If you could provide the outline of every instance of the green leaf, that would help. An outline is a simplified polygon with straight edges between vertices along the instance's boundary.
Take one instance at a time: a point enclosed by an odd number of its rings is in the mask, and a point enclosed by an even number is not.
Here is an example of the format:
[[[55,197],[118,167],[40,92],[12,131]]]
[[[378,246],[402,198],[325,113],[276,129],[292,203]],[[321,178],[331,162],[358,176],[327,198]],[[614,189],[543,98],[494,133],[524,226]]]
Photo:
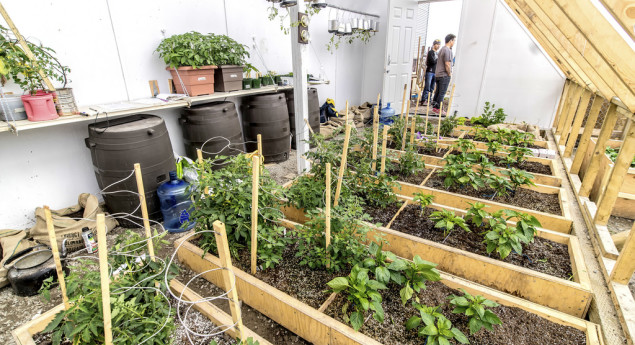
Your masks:
[[[414,290],[410,287],[411,286],[407,283],[405,287],[400,290],[400,295],[403,305],[405,305],[407,301],[411,298],[414,292]]]
[[[388,267],[389,270],[397,271],[401,271],[405,270],[408,266],[407,262],[404,260],[398,259],[389,264]]]
[[[469,344],[469,340],[468,339],[460,330],[456,328],[452,328],[451,331],[453,334],[455,339],[462,344]]]
[[[478,332],[482,327],[483,323],[475,317],[473,317],[469,319],[468,325],[470,332],[470,334],[474,334]]]
[[[451,303],[458,306],[465,307],[469,306],[470,303],[469,302],[465,297],[456,297],[451,300]]]
[[[357,331],[362,327],[364,320],[362,313],[356,311],[351,314],[350,318],[350,322],[354,330]]]
[[[375,271],[375,275],[376,275],[378,281],[385,284],[389,282],[391,277],[390,273],[388,269],[384,267],[377,267]]]
[[[383,323],[384,319],[384,311],[382,305],[377,301],[373,301],[371,302],[372,308],[375,312],[373,315],[373,318],[378,321],[378,322]]]
[[[367,285],[370,288],[374,290],[378,290],[385,289],[388,288],[383,284],[375,280],[368,280]]]
[[[339,292],[345,289],[349,286],[348,281],[346,278],[342,277],[339,277],[335,278],[326,284],[334,290],[334,292]]]
[[[406,329],[409,330],[413,329],[417,327],[421,324],[422,320],[422,319],[416,316],[412,316],[406,323]]]
[[[433,325],[429,325],[422,329],[421,329],[419,333],[425,335],[437,335],[438,333],[437,327]]]

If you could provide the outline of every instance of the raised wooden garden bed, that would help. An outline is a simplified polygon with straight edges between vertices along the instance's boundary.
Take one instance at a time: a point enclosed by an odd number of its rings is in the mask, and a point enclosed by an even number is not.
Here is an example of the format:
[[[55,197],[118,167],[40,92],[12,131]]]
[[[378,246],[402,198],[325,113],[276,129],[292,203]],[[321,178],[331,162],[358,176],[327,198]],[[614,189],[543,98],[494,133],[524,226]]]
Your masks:
[[[350,344],[379,345],[379,342],[360,332],[356,331],[322,312],[334,299],[328,297],[319,309],[314,308],[239,269],[234,269],[238,294],[241,300],[306,340],[315,344]],[[603,344],[601,331],[598,325],[572,316],[471,282],[442,272],[442,283],[453,289],[461,288],[474,295],[480,295],[508,307],[516,307],[546,319],[554,323],[571,327],[581,331],[586,335],[586,344],[593,345]],[[174,244],[179,248],[177,253],[179,260],[196,272],[201,272],[220,267],[220,259],[204,251],[190,242],[179,240]],[[213,271],[202,275],[205,279],[224,289],[224,282],[219,271]]]
[[[55,318],[56,314],[64,310],[64,305],[60,304],[52,309],[12,331],[13,338],[17,345],[37,345],[33,339],[34,335],[43,331],[50,322]],[[209,302],[198,302],[192,307],[210,319],[217,326],[234,324],[232,317],[221,309]],[[176,279],[170,282],[170,288],[176,295],[180,295],[182,299],[190,301],[198,301],[204,299]],[[262,345],[270,345],[272,344],[248,328],[244,327],[245,337],[258,341]],[[232,338],[238,336],[234,329],[228,329],[227,332]]]
[[[476,131],[476,129],[481,127],[466,126],[464,125],[457,125],[454,130],[462,131],[466,133],[466,135],[473,135]],[[535,140],[533,145],[543,148],[547,149],[550,147],[549,142],[550,141],[540,140]],[[541,131],[541,136],[544,138],[546,135],[545,131]],[[475,144],[480,142],[476,141],[475,140]]]

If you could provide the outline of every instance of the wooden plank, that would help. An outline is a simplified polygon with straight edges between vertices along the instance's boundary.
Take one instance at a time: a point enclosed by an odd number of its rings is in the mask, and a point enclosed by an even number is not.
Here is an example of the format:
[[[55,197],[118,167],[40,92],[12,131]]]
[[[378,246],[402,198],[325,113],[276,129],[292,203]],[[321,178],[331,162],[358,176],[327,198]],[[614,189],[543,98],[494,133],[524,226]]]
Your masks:
[[[589,196],[600,166],[600,158],[604,155],[606,142],[609,138],[615,126],[617,120],[616,105],[610,104],[609,108],[596,143],[594,151],[587,169],[586,169],[579,192],[578,192],[580,196]]]
[[[578,106],[580,105],[580,99],[585,89],[580,87],[575,90],[573,95],[572,102],[568,111],[565,115],[564,120],[562,124],[562,127],[559,134],[561,135],[560,139],[557,143],[560,145],[564,145],[566,139],[571,129],[575,114],[576,114]]]
[[[632,293],[627,285],[612,282],[608,284],[611,291],[611,297],[616,307],[618,316],[624,332],[627,337],[627,341],[632,345],[635,341],[635,300]]]
[[[630,35],[631,39],[635,41],[635,13],[633,13],[635,6],[635,1],[631,0],[599,0],[604,6],[611,14],[628,34]]]
[[[578,173],[582,164],[583,159],[587,150],[588,145],[593,132],[595,123],[596,123],[603,104],[605,99],[600,96],[596,94],[594,98],[592,106],[583,132],[580,140],[576,154],[574,157],[569,173],[574,174]]]
[[[380,172],[382,175],[385,171],[385,167],[387,151],[386,150],[387,146],[387,142],[388,132],[389,131],[391,127],[386,125],[384,125],[382,134],[382,138],[381,165]]]
[[[619,284],[628,284],[635,271],[635,231],[633,231],[635,224],[634,224],[624,244],[623,248],[611,273],[610,278],[611,281]]]
[[[96,219],[99,256],[99,265],[101,285],[103,318],[104,326],[104,345],[112,345],[113,341],[110,293],[110,283],[109,266],[107,258],[108,249],[107,244],[105,221],[104,213],[98,213]]]
[[[561,112],[568,95],[569,90],[572,82],[571,79],[566,79],[563,88],[557,109],[555,115],[556,113],[553,124],[557,124],[562,114]],[[554,127],[554,125],[551,126]]]
[[[65,307],[63,303],[47,311],[35,319],[31,320],[15,329],[11,333],[13,338],[17,345],[36,345],[31,336],[40,332],[45,329],[48,324],[54,319],[57,314],[65,309]]]
[[[335,196],[334,198],[334,202],[333,206],[336,207],[338,204],[343,180],[344,172],[346,168],[349,142],[350,139],[351,127],[347,119],[346,123],[345,136],[341,161],[339,170]],[[348,100],[347,103],[347,109],[346,114],[347,112],[346,118],[348,118]]]
[[[595,222],[603,225],[607,224],[611,214],[611,212],[623,183],[624,179],[628,172],[635,153],[635,127],[630,127],[629,133],[620,150],[617,158],[610,173],[609,182],[605,191],[600,189],[600,197],[598,203],[598,210],[595,218]],[[604,148],[604,146],[599,146],[599,148]]]
[[[57,244],[57,240],[55,232],[54,225],[49,206],[44,206],[45,216],[47,229],[49,237],[50,245],[53,256],[56,269],[56,274],[60,288],[63,302],[67,310],[70,306],[67,293],[64,274],[63,269],[61,262]]]
[[[588,105],[592,94],[589,90],[585,90],[582,95],[580,101],[578,108],[574,116],[574,120],[566,142],[566,146],[563,157],[570,157],[572,154],[575,145],[578,140],[578,134],[585,116]]]

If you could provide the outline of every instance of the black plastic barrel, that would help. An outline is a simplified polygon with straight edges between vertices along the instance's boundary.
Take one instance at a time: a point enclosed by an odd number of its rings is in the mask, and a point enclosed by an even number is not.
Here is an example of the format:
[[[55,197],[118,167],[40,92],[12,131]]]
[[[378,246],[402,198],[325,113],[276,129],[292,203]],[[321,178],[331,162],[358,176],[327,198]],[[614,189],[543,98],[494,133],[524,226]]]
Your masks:
[[[140,163],[146,200],[150,219],[158,221],[162,219],[159,200],[156,191],[159,184],[168,180],[170,171],[175,170],[175,161],[169,135],[163,119],[157,116],[144,114],[133,115],[133,116],[95,123],[88,126],[89,137],[85,139],[86,146],[90,149],[95,173],[99,187],[102,189],[129,176],[133,170],[135,163]],[[124,181],[111,186],[105,191],[104,198],[107,207],[111,213],[131,213],[140,206],[139,195],[128,192],[120,193],[107,193],[117,191],[127,191],[138,192],[135,176],[133,175]],[[125,220],[119,219],[121,226],[138,227],[133,223]],[[133,215],[141,217],[140,207]],[[135,220],[136,223],[142,224],[142,220]]]
[[[203,157],[213,159],[217,156],[233,156],[245,151],[243,140],[242,130],[236,108],[234,102],[218,102],[191,107],[184,110],[179,120],[183,133],[187,157],[197,160],[197,155],[196,150],[200,148],[203,152]]]
[[[317,90],[316,88],[308,88],[308,120],[313,132],[318,133],[320,132],[320,107]],[[286,90],[285,93],[287,101],[287,105],[289,114],[289,120],[292,139],[292,148],[296,149],[295,113],[294,102],[294,90]]]
[[[253,151],[257,149],[257,135],[261,133],[263,152],[265,163],[279,162],[288,160],[290,148],[290,133],[288,113],[286,98],[284,93],[255,95],[248,98],[242,105],[242,114],[243,130],[245,138],[247,151]]]

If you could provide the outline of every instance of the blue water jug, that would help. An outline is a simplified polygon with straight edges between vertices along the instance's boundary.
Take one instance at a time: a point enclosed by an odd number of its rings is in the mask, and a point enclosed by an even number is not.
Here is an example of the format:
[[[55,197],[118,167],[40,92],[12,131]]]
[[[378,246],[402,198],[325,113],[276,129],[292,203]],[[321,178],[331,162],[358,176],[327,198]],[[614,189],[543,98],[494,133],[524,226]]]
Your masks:
[[[380,114],[380,123],[384,125],[392,125],[394,121],[395,112],[395,108],[391,108],[391,103],[389,102],[385,108],[381,109]]]
[[[190,198],[191,193],[190,188],[190,184],[177,178],[176,170],[169,172],[170,180],[160,185],[157,190],[160,201],[161,209],[164,220],[164,228],[171,233],[183,232],[191,229],[196,223],[192,220],[190,221],[190,214],[193,208],[193,204]],[[189,221],[191,222],[186,226],[182,225]]]

